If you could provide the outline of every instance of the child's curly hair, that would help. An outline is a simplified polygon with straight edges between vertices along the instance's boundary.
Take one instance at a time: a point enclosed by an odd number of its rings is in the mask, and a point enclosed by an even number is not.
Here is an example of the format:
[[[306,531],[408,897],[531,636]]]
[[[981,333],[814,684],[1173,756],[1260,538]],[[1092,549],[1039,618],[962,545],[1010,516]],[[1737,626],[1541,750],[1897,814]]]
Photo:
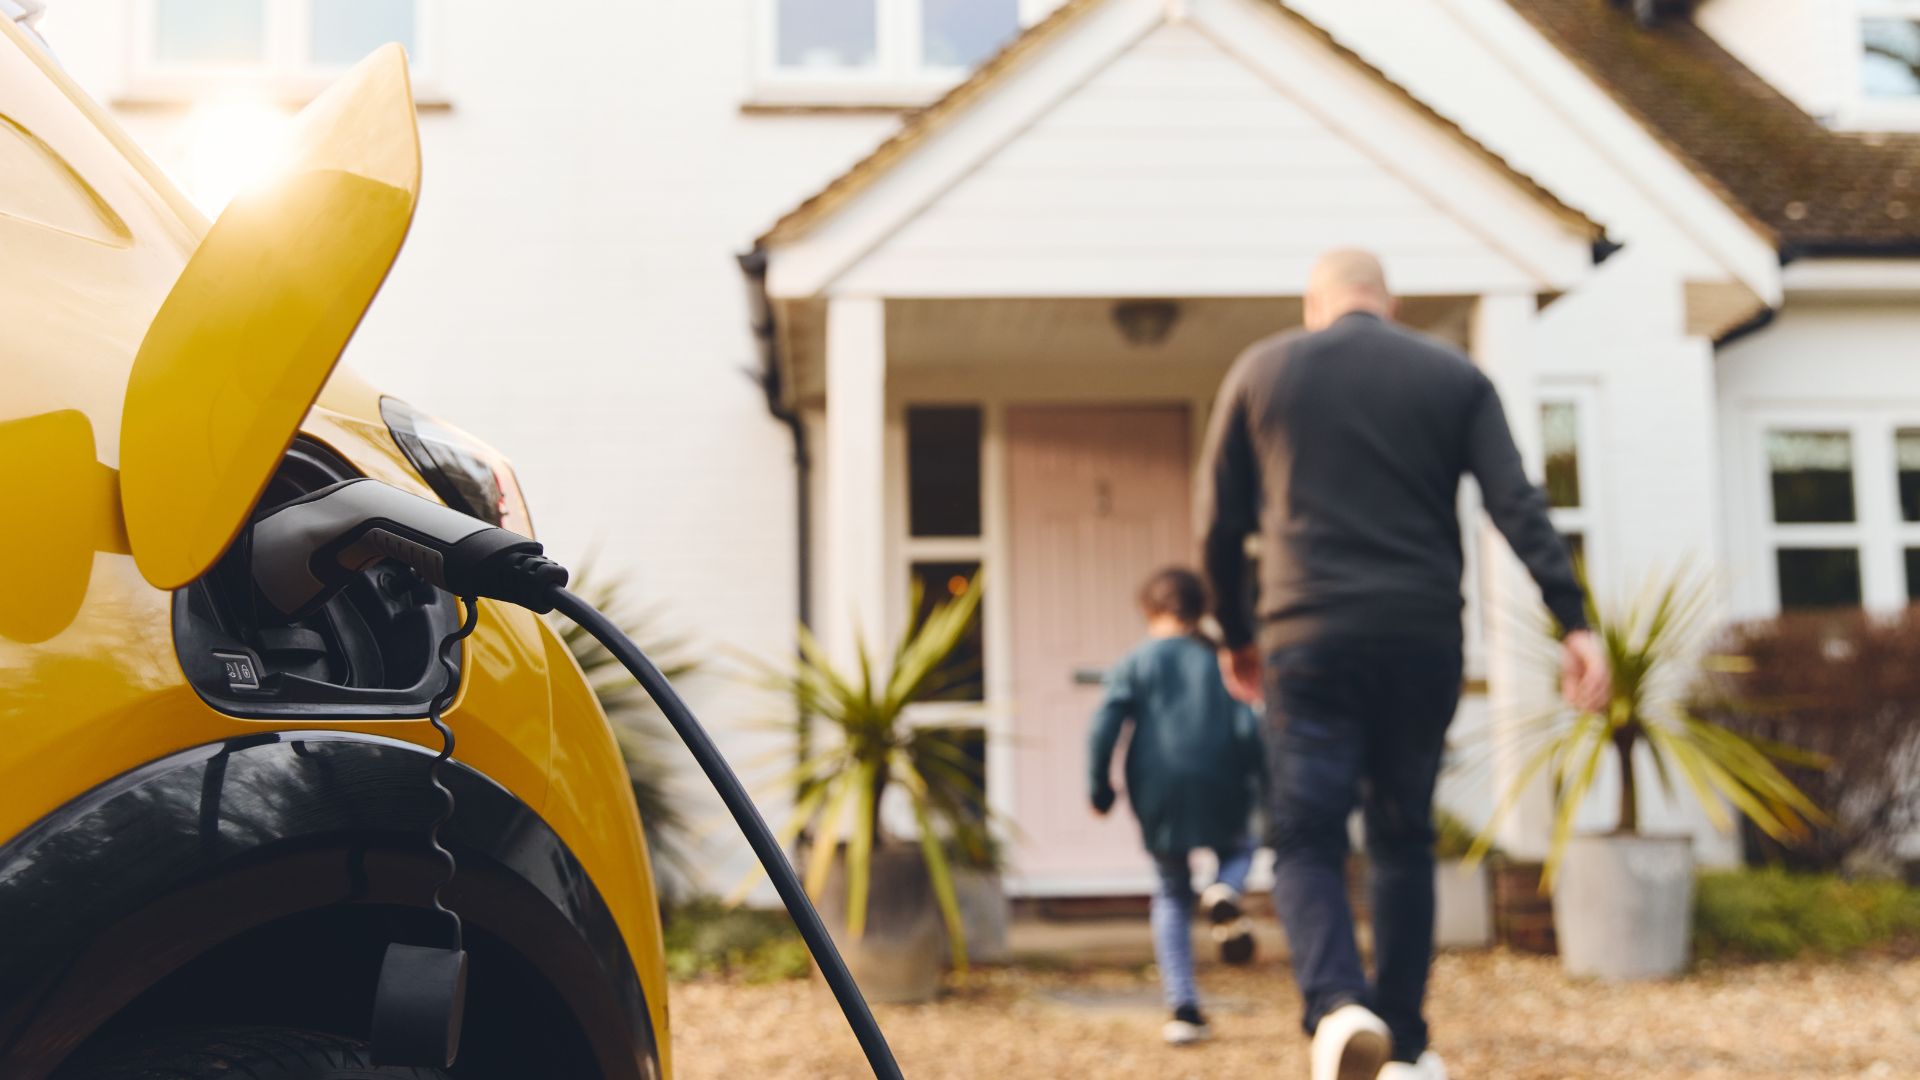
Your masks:
[[[1209,610],[1209,592],[1200,576],[1186,567],[1170,566],[1157,571],[1142,584],[1138,593],[1138,603],[1146,616],[1170,615],[1185,623],[1196,624]]]

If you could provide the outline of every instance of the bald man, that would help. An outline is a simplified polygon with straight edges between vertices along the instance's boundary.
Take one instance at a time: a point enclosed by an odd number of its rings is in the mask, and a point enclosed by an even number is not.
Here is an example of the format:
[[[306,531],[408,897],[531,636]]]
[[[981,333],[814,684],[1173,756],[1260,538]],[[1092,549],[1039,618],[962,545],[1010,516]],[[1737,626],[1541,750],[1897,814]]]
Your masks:
[[[1462,682],[1462,541],[1455,506],[1462,476],[1476,478],[1486,510],[1536,582],[1563,636],[1563,692],[1577,707],[1595,708],[1606,700],[1609,673],[1584,617],[1582,594],[1542,492],[1526,477],[1498,396],[1490,380],[1453,346],[1394,324],[1395,304],[1378,259],[1363,251],[1329,252],[1313,268],[1304,302],[1304,328],[1255,343],[1239,358],[1224,383],[1212,419],[1201,483],[1204,559],[1223,636],[1222,668],[1230,689],[1245,700],[1265,699],[1270,763],[1269,841],[1276,854],[1274,905],[1285,926],[1306,1008],[1313,1080],[1441,1080],[1446,1070],[1429,1046],[1423,1003],[1431,955],[1434,911],[1432,796]],[[1344,881],[1348,816],[1363,810],[1371,878],[1376,973],[1370,982],[1360,961]],[[1260,533],[1258,603],[1248,605],[1245,537]]]

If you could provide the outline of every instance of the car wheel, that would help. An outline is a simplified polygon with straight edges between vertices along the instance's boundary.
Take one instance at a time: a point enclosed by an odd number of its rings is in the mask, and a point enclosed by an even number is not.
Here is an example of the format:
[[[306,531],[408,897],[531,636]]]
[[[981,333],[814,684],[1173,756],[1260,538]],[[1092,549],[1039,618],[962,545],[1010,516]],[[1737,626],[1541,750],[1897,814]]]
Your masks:
[[[154,1033],[104,1047],[102,1053],[58,1072],[58,1080],[447,1080],[448,1074],[439,1069],[372,1065],[366,1044],[361,1040],[292,1028],[262,1027],[212,1027]]]

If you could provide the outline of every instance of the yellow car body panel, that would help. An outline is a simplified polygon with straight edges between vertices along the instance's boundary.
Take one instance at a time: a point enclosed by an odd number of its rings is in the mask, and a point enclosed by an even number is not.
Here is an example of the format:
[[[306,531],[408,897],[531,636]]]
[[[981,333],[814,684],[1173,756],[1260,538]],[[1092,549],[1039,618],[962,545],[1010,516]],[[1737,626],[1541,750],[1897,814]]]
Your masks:
[[[183,676],[168,621],[173,594],[148,582],[132,557],[120,496],[122,411],[133,361],[152,319],[209,226],[102,111],[18,28],[0,19],[0,254],[7,272],[0,298],[0,501],[10,525],[0,532],[0,846],[96,786],[176,751],[270,730],[345,729],[439,747],[439,737],[423,720],[249,720],[223,714],[201,699]],[[668,1069],[665,968],[654,888],[632,796],[611,731],[582,675],[544,618],[485,600],[478,628],[467,644],[460,694],[447,716],[460,741],[457,758],[535,810],[570,849],[610,907],[644,992],[663,1069]],[[298,427],[366,475],[434,498],[381,419],[379,391],[345,369],[335,371]],[[175,514],[171,526],[203,543],[188,515]],[[147,523],[147,536],[164,537],[170,524],[164,514]]]
[[[150,323],[129,377],[122,426],[121,490],[128,534],[137,564],[150,583],[172,590],[205,574],[237,535],[398,254],[412,220],[420,185],[419,141],[405,52],[390,44],[366,58],[302,111],[291,151],[267,177],[237,194],[206,233]]]

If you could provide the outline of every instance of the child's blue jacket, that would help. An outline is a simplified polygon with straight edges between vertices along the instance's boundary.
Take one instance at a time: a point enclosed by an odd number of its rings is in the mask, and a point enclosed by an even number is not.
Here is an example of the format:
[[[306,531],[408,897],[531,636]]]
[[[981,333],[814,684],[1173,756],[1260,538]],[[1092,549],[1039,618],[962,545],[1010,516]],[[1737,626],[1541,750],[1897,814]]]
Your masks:
[[[1124,766],[1127,793],[1150,853],[1176,853],[1202,847],[1223,848],[1247,837],[1251,813],[1266,776],[1266,759],[1258,721],[1251,709],[1230,696],[1221,678],[1213,645],[1196,636],[1149,639],[1133,649],[1107,675],[1105,696],[1095,715],[1089,740],[1090,795],[1094,805],[1103,809],[1112,804],[1111,761],[1123,728],[1131,720],[1133,731]]]

